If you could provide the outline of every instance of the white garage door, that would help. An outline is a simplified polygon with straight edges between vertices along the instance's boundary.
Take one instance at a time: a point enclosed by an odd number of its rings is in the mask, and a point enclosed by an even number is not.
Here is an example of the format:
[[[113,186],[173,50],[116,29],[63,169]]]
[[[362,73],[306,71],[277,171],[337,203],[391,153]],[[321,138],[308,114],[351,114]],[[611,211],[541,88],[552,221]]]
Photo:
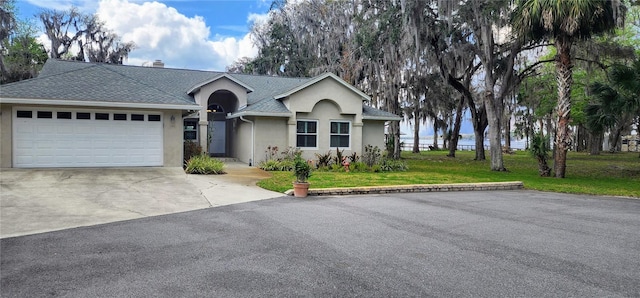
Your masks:
[[[109,167],[132,166],[163,166],[163,125],[161,113],[155,112],[115,111],[99,110],[25,108],[13,108],[13,167]]]

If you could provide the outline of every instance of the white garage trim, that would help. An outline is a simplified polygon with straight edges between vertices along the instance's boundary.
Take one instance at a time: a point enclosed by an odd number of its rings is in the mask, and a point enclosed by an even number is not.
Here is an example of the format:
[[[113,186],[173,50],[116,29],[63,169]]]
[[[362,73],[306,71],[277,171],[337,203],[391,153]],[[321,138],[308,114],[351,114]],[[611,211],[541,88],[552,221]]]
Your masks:
[[[45,105],[68,106],[83,106],[101,108],[126,108],[130,109],[134,108],[147,109],[181,110],[199,110],[201,107],[197,105],[193,105],[187,104],[183,105],[169,104],[145,103],[117,102],[84,101],[76,100],[39,99],[25,98],[8,98],[0,97],[0,103]]]
[[[38,107],[13,107],[12,115],[13,127],[13,166],[18,168],[61,167],[112,167],[135,166],[163,166],[163,116],[161,112],[147,111],[134,111],[91,109],[74,109]]]

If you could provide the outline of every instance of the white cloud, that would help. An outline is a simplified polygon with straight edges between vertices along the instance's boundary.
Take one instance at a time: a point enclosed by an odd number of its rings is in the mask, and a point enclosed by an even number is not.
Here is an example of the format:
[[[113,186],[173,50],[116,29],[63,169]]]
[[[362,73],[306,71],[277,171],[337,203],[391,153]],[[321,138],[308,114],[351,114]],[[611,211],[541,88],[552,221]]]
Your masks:
[[[120,36],[124,42],[133,41],[137,46],[130,54],[126,64],[135,65],[141,65],[157,59],[162,59],[166,67],[223,71],[225,67],[242,57],[255,57],[259,51],[253,45],[249,33],[239,37],[234,37],[217,35],[211,36],[211,29],[205,22],[204,18],[199,16],[187,17],[175,9],[159,2],[142,2],[138,0],[102,0],[98,2],[91,0],[27,0],[32,4],[40,7],[54,9],[67,9],[73,5],[86,13],[97,13],[100,19],[105,22],[106,26]],[[247,23],[254,20],[252,14],[248,16]],[[48,39],[44,44],[48,44]]]
[[[250,13],[248,16],[247,20],[250,24],[263,23],[267,22],[269,17],[269,13],[260,14],[254,13]]]

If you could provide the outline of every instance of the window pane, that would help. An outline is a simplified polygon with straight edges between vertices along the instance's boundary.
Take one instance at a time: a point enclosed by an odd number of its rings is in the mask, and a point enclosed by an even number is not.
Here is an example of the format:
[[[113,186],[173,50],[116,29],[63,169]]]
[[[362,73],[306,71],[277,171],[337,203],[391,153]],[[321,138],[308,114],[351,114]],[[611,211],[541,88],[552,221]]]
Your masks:
[[[317,131],[317,125],[315,121],[310,121],[308,122],[307,123],[307,133],[316,133]]]
[[[305,143],[305,136],[303,135],[298,135],[297,138],[296,147],[307,147]]]
[[[159,121],[161,120],[160,115],[148,115],[148,121]]]
[[[114,120],[127,120],[127,114],[114,114]]]
[[[20,118],[32,118],[32,111],[19,111],[21,110],[17,111],[17,117]]]
[[[90,115],[92,114],[88,113],[82,112],[77,112],[76,115],[76,119],[91,119]]]
[[[72,113],[70,112],[57,112],[57,119],[72,119]]]
[[[341,123],[339,132],[342,134],[349,134],[349,123],[343,123],[345,122]]]
[[[339,147],[339,136],[335,135],[331,135],[330,140],[330,147]]]
[[[307,132],[305,130],[305,122],[303,121],[297,121],[297,133],[303,133]]]
[[[331,122],[331,126],[330,133],[333,134],[337,133],[339,131],[338,128],[339,124],[336,122]]]
[[[349,147],[349,136],[347,135],[331,135],[330,140],[330,147]]]
[[[38,111],[37,114],[37,118],[42,118],[51,119],[53,114],[51,111]]]
[[[314,135],[298,135],[297,138],[297,147],[316,147],[316,136]]]
[[[349,136],[340,136],[340,147],[349,147]]]
[[[131,120],[134,121],[144,121],[144,115],[140,114],[132,114],[131,116]]]
[[[95,113],[95,119],[98,120],[109,120],[109,114],[107,113]]]

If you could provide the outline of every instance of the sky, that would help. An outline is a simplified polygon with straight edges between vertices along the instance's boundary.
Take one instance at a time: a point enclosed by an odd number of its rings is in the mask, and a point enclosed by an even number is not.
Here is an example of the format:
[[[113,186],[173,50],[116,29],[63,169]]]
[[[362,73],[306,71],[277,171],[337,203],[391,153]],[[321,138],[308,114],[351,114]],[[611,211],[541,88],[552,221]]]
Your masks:
[[[271,0],[167,0],[155,1],[119,0],[16,0],[19,19],[37,19],[33,16],[43,9],[65,10],[75,5],[82,13],[97,14],[102,21],[125,41],[133,41],[137,46],[130,54],[125,64],[132,65],[144,65],[158,59],[166,63],[164,67],[222,71],[229,65],[241,57],[255,57],[258,51],[251,39],[249,32],[252,24],[266,19]],[[43,33],[40,41],[46,40]]]

